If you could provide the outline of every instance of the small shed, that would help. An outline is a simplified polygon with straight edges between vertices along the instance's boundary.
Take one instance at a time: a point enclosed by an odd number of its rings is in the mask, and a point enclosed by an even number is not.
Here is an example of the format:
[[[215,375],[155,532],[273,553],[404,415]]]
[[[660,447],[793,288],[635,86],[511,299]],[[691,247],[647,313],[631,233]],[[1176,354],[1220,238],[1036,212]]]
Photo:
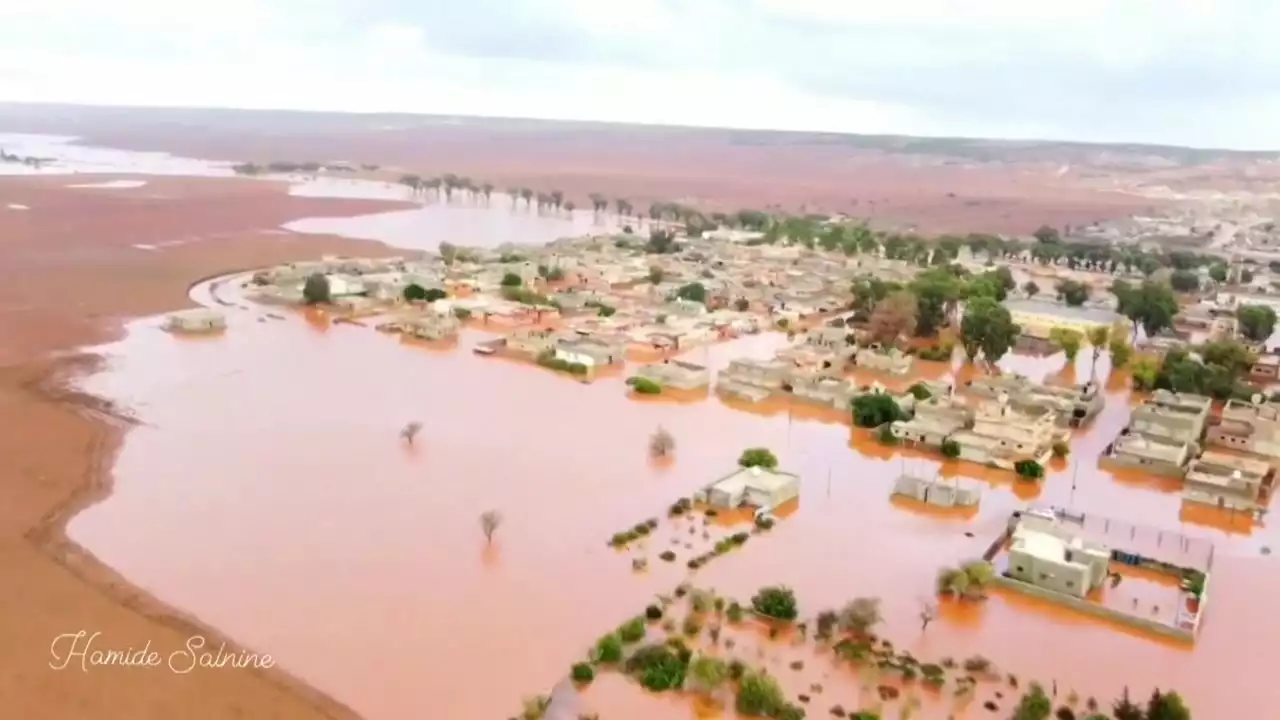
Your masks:
[[[168,316],[165,325],[166,330],[177,332],[197,333],[204,332],[216,332],[226,329],[225,316],[218,311],[206,308],[200,308],[174,313]]]

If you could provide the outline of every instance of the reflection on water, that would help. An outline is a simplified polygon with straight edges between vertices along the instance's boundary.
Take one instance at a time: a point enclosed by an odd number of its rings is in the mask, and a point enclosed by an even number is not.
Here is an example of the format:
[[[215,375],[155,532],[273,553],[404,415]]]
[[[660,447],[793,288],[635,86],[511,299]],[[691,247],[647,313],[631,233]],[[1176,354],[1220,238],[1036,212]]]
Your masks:
[[[36,167],[15,163],[0,163],[0,175],[92,173],[201,176],[231,176],[230,164],[176,157],[166,153],[126,151],[75,144],[77,138],[31,134],[0,133],[0,147],[13,156],[38,158],[47,161]]]
[[[1180,690],[1204,718],[1243,717],[1280,699],[1266,669],[1280,659],[1280,625],[1270,621],[1270,600],[1280,589],[1280,569],[1258,549],[1274,542],[1274,530],[1210,523],[1182,513],[1179,495],[1097,470],[1095,458],[1126,421],[1130,399],[1117,389],[1096,422],[1073,440],[1071,457],[1053,466],[1043,487],[1017,482],[1007,473],[879,446],[865,431],[783,407],[772,413],[741,412],[712,396],[699,403],[637,402],[628,398],[622,375],[585,385],[528,365],[474,357],[469,349],[490,335],[467,330],[454,352],[423,350],[361,327],[298,320],[261,322],[243,312],[217,341],[185,342],[142,322],[114,347],[114,369],[89,381],[91,388],[134,407],[146,424],[131,432],[118,459],[115,494],[73,519],[69,534],[140,586],[201,617],[375,719],[508,717],[522,698],[551,688],[596,638],[687,577],[685,567],[658,562],[635,574],[605,540],[728,471],[744,447],[769,446],[804,482],[797,511],[771,533],[697,572],[696,584],[745,600],[762,584],[780,582],[794,586],[807,616],[861,594],[883,597],[887,636],[919,657],[986,655],[1012,671],[1104,699],[1129,684],[1142,695],[1154,686]],[[1035,600],[998,594],[982,604],[950,607],[922,634],[915,615],[940,566],[977,556],[1027,497],[1215,539],[1219,546],[1203,637],[1194,650],[1174,647]],[[989,484],[974,517],[936,517],[889,501],[892,479],[907,465]],[[687,717],[693,712],[611,680],[590,691],[592,705],[606,717]],[[717,367],[738,354],[769,354],[782,339],[770,333],[694,352],[690,359]],[[674,463],[660,468],[646,461],[648,437],[661,424],[679,443]],[[1061,370],[1060,357],[1001,362],[1035,376]],[[491,546],[486,545],[477,516],[494,508],[506,517]],[[411,419],[425,424],[414,449],[401,445],[398,430]],[[830,670],[826,685],[857,684],[848,670]],[[1076,377],[1089,378],[1090,354],[1082,352]]]

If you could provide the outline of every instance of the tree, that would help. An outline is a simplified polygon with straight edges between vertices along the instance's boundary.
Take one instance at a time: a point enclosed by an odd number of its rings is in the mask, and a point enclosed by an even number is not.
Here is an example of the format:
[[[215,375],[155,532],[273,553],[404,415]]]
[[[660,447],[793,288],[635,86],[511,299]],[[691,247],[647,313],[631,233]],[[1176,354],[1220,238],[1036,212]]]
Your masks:
[[[1023,290],[1029,298],[1034,298],[1040,291],[1040,286],[1032,280],[1028,280],[1023,286]]]
[[[1109,350],[1111,354],[1112,368],[1117,369],[1123,368],[1128,362],[1132,355],[1133,349],[1129,342],[1127,333],[1123,333],[1119,335],[1113,335],[1109,344]]]
[[[873,277],[861,277],[853,281],[851,288],[854,298],[854,308],[862,310],[870,311],[894,289],[901,289],[901,286],[894,283],[889,283]]]
[[[502,287],[507,288],[521,287],[523,284],[523,280],[517,273],[508,272],[503,277],[500,283]]]
[[[777,468],[778,464],[778,458],[769,449],[762,447],[753,447],[743,451],[738,461],[739,466],[744,468],[755,467],[762,467],[768,470],[773,470]]]
[[[902,419],[904,415],[896,400],[888,393],[869,392],[858,396],[851,402],[852,416],[855,426],[865,428],[875,428]]]
[[[1014,711],[1013,720],[1049,720],[1053,710],[1052,702],[1045,692],[1044,688],[1038,683],[1033,682],[1026,693],[1022,696]]]
[[[1146,711],[1145,720],[1190,720],[1191,716],[1190,712],[1179,695],[1175,692],[1162,693],[1159,689],[1155,689],[1150,698]]]
[[[399,436],[409,445],[413,445],[417,436],[423,428],[423,424],[417,421],[413,421],[406,424],[402,429]]]
[[[1060,242],[1061,238],[1058,230],[1047,225],[1041,225],[1033,234],[1037,241],[1044,244],[1054,244]]]
[[[712,694],[729,679],[728,665],[725,661],[713,656],[699,654],[690,662],[687,675],[705,693]]]
[[[758,613],[766,617],[787,621],[794,621],[798,616],[798,607],[794,592],[788,587],[779,585],[763,587],[752,597],[752,607]]]
[[[662,268],[654,266],[649,268],[648,279],[651,284],[660,284],[663,280],[665,275]]]
[[[922,632],[926,631],[929,624],[938,617],[938,607],[936,603],[923,598],[918,614],[921,624]]]
[[[1237,310],[1236,315],[1242,335],[1255,342],[1264,342],[1274,333],[1277,317],[1276,313],[1271,307],[1263,305],[1242,305]]]
[[[405,287],[402,294],[404,299],[411,302],[418,301],[425,301],[427,296],[427,290],[420,285],[412,283]]]
[[[971,362],[981,354],[990,365],[998,362],[1010,349],[1020,331],[1020,327],[1013,322],[1008,310],[991,298],[981,297],[968,302],[961,325],[961,341]]]
[[[1109,344],[1111,329],[1109,326],[1103,325],[1091,327],[1088,331],[1087,335],[1092,351],[1092,362],[1095,369],[1097,360],[1104,347]]]
[[[676,292],[676,296],[681,299],[705,304],[707,299],[707,292],[705,286],[698,282],[693,282],[680,287]]]
[[[1140,356],[1131,363],[1131,372],[1134,388],[1140,390],[1149,390],[1154,389],[1156,380],[1161,370],[1160,362],[1155,358],[1148,356]]]
[[[948,439],[943,441],[940,447],[941,454],[945,457],[951,459],[958,458],[962,450],[958,442],[953,440]]]
[[[1169,285],[1151,280],[1146,280],[1136,289],[1120,280],[1113,284],[1111,291],[1117,295],[1119,311],[1133,322],[1135,330],[1140,324],[1149,336],[1154,336],[1164,329],[1172,327],[1173,319],[1179,310],[1177,301]]]
[[[786,704],[782,690],[776,680],[763,671],[746,673],[740,680],[734,708],[739,714],[754,717],[777,717]]]
[[[916,297],[906,290],[893,293],[877,304],[869,319],[869,330],[875,340],[886,345],[896,344],[900,338],[910,338],[916,329],[919,306]]]
[[[1116,700],[1112,707],[1112,714],[1115,720],[1144,720],[1144,713],[1141,707],[1137,705],[1130,700],[1129,690],[1126,686],[1120,699]]]
[[[304,283],[302,294],[305,302],[310,305],[322,304],[331,302],[330,284],[327,276],[320,273],[316,273],[307,277]]]
[[[948,311],[961,298],[963,287],[959,280],[946,268],[932,268],[917,276],[910,287],[917,297],[918,309],[916,331],[919,336],[931,335],[944,325],[948,316]]]
[[[675,449],[675,441],[673,435],[660,425],[649,439],[649,451],[651,456],[655,458],[667,457]]]
[[[739,312],[745,312],[749,310],[750,306],[750,302],[745,298],[739,298],[734,301],[734,308]]]
[[[883,618],[881,612],[881,599],[873,597],[859,597],[849,602],[842,608],[839,614],[839,626],[843,631],[866,636],[874,627],[882,622]]]
[[[1200,287],[1200,280],[1198,275],[1194,271],[1186,270],[1176,270],[1170,277],[1169,281],[1173,290],[1183,293],[1190,293],[1198,291]]]
[[[1083,283],[1072,280],[1064,280],[1058,283],[1057,288],[1058,297],[1061,299],[1069,306],[1077,307],[1082,305],[1088,300],[1090,292],[1089,286]]]
[[[496,510],[490,510],[482,513],[479,519],[482,530],[486,538],[487,542],[491,542],[494,534],[501,525],[503,521],[502,515]]]
[[[1208,272],[1211,279],[1218,283],[1226,283],[1228,274],[1228,268],[1222,264],[1215,264],[1209,268]]]
[[[1050,341],[1061,350],[1063,351],[1067,358],[1068,362],[1074,362],[1081,347],[1083,338],[1080,332],[1072,329],[1064,328],[1053,328],[1050,333]]]
[[[451,265],[458,258],[459,250],[454,244],[447,242],[441,242],[438,248],[441,258],[446,265]]]
[[[424,301],[428,303],[432,303],[441,299],[447,298],[447,294],[444,290],[437,288],[430,288],[425,291]]]

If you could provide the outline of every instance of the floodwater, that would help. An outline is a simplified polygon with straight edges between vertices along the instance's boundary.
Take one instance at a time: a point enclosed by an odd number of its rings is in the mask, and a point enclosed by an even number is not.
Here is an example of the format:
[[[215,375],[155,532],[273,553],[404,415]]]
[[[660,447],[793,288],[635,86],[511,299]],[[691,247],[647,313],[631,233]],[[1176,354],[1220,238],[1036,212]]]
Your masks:
[[[1155,686],[1179,690],[1203,718],[1242,717],[1280,699],[1266,670],[1280,658],[1280,632],[1268,613],[1280,584],[1280,568],[1260,551],[1275,532],[1204,512],[1187,516],[1175,491],[1157,480],[1097,470],[1095,457],[1125,423],[1130,400],[1122,389],[1111,392],[1104,414],[1073,440],[1071,458],[1054,466],[1040,492],[1002,473],[885,448],[845,424],[776,406],[753,412],[712,398],[696,403],[641,402],[628,398],[621,376],[586,385],[529,365],[474,356],[468,349],[491,336],[471,329],[452,351],[432,350],[360,327],[299,320],[257,322],[256,313],[240,312],[222,337],[187,341],[160,332],[154,319],[134,324],[124,341],[110,347],[111,370],[88,381],[92,390],[132,406],[145,424],[130,433],[118,459],[114,495],[73,519],[68,533],[141,587],[200,617],[375,720],[414,717],[487,718],[514,714],[522,697],[547,692],[598,637],[689,576],[682,563],[651,562],[640,575],[605,541],[728,471],[746,446],[769,446],[804,481],[799,507],[772,531],[692,575],[693,583],[745,600],[762,584],[785,583],[795,588],[806,616],[859,595],[881,596],[888,637],[920,658],[984,654],[1008,671],[1107,699],[1127,684],[1140,694]],[[1029,599],[999,594],[978,605],[943,605],[942,617],[921,634],[916,615],[939,566],[978,556],[999,531],[1008,513],[1034,498],[1218,542],[1202,640],[1191,651]],[[898,472],[936,468],[986,485],[980,511],[971,518],[937,517],[888,500]],[[691,706],[646,697],[628,684],[608,679],[587,693],[593,708],[612,718],[693,717]],[[690,359],[718,366],[739,355],[769,356],[785,338],[769,333],[692,352]],[[675,463],[659,468],[646,460],[647,438],[661,424],[678,440]],[[1060,357],[1007,359],[1002,365],[1039,376],[1063,369]],[[493,508],[506,518],[489,546],[477,516]],[[397,431],[412,419],[425,424],[415,449],[400,445]],[[848,670],[828,672],[827,687],[857,684]],[[1090,355],[1084,351],[1072,373],[1088,378]]]

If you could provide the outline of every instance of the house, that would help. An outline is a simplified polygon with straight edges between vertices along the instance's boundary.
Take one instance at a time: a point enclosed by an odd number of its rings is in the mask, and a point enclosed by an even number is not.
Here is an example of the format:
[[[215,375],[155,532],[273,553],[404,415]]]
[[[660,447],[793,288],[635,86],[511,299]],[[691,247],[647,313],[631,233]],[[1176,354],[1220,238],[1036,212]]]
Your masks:
[[[1094,307],[1074,307],[1048,300],[1011,298],[1005,300],[1003,305],[1009,312],[1014,323],[1020,326],[1021,334],[1041,339],[1049,338],[1053,330],[1073,330],[1086,336],[1091,329],[1102,327],[1111,327],[1121,316],[1109,309]]]
[[[555,358],[566,362],[582,364],[588,367],[599,367],[624,362],[626,349],[624,345],[615,343],[596,337],[580,337],[582,338],[561,339],[556,342],[553,348]]]
[[[1280,464],[1280,404],[1269,402],[1247,403],[1232,399],[1227,401],[1217,423],[1209,426],[1206,433],[1206,444],[1223,447],[1264,456],[1274,463]]]
[[[361,295],[368,291],[363,279],[354,275],[339,273],[326,275],[328,283],[330,297],[335,299],[348,296]]]
[[[1191,461],[1184,479],[1183,494],[1184,499],[1221,508],[1251,512],[1262,506],[1270,491],[1273,480],[1272,468],[1268,463],[1224,453],[1210,451]]]
[[[1037,383],[1024,376],[1010,374],[983,378],[969,382],[966,387],[969,392],[980,397],[995,399],[1006,397],[1011,407],[1021,411],[1031,411],[1037,408],[1054,410],[1058,424],[1065,427],[1077,427],[1087,422],[1100,413],[1104,405],[1104,400],[1096,383],[1087,383],[1078,386],[1068,387]]]
[[[664,387],[668,387],[680,390],[700,390],[710,386],[711,378],[709,370],[703,366],[678,360],[669,359],[662,362],[643,365],[637,368],[635,375],[653,381]]]
[[[1173,440],[1178,442],[1198,445],[1205,431],[1212,405],[1212,398],[1193,394],[1157,390],[1141,405],[1132,411],[1129,430],[1134,433]]]
[[[944,508],[957,507],[972,507],[977,505],[981,496],[981,489],[975,485],[961,485],[955,480],[946,480],[937,476],[925,477],[909,474],[902,474],[895,481],[893,495],[909,498],[931,505]]]
[[[718,509],[735,509],[745,505],[761,509],[771,509],[798,497],[800,488],[800,479],[797,475],[759,467],[741,468],[695,493],[695,499]]]
[[[1059,523],[1052,513],[1032,510],[1021,514],[1011,536],[1006,576],[1034,586],[1084,599],[1091,590],[1100,587],[1109,574],[1111,550],[1102,544],[1084,540]]]
[[[518,328],[505,337],[505,347],[510,351],[533,358],[553,350],[557,342],[557,337],[551,329],[527,328]]]
[[[731,382],[758,387],[771,392],[780,389],[794,366],[790,363],[774,360],[765,361],[747,358],[732,360],[726,368],[717,373],[717,382]]]
[[[462,323],[451,313],[426,313],[404,317],[379,326],[379,329],[397,331],[409,336],[427,340],[440,340],[455,337]]]
[[[848,411],[852,400],[859,392],[851,381],[813,368],[795,368],[788,375],[782,390],[789,390],[794,398],[839,410]]]
[[[1186,464],[1193,454],[1194,446],[1189,443],[1161,436],[1152,436],[1134,433],[1119,435],[1101,459],[1099,463],[1139,469],[1157,474],[1182,478]]]
[[[226,327],[226,320],[224,315],[216,310],[205,308],[198,308],[172,313],[167,317],[164,328],[169,331],[185,333],[202,333],[223,331]]]
[[[912,356],[904,354],[896,348],[882,349],[877,346],[872,346],[867,348],[859,349],[854,356],[854,362],[856,366],[875,371],[888,373],[901,376],[910,373],[913,361]]]
[[[1270,353],[1259,355],[1251,367],[1249,373],[1252,380],[1263,383],[1273,383],[1280,380],[1280,355]]]
[[[910,444],[918,444],[936,448],[941,446],[953,433],[965,429],[972,422],[974,414],[970,408],[954,398],[945,396],[935,396],[915,404],[913,417],[909,420],[892,422],[890,432],[901,441]]]
[[[1064,436],[1056,421],[1056,413],[1042,408],[1019,411],[1004,401],[982,401],[974,411],[972,427],[955,432],[946,439],[956,442],[959,447],[959,458],[1012,470],[1018,460],[1031,459],[1043,464],[1049,460],[1053,444]]]

